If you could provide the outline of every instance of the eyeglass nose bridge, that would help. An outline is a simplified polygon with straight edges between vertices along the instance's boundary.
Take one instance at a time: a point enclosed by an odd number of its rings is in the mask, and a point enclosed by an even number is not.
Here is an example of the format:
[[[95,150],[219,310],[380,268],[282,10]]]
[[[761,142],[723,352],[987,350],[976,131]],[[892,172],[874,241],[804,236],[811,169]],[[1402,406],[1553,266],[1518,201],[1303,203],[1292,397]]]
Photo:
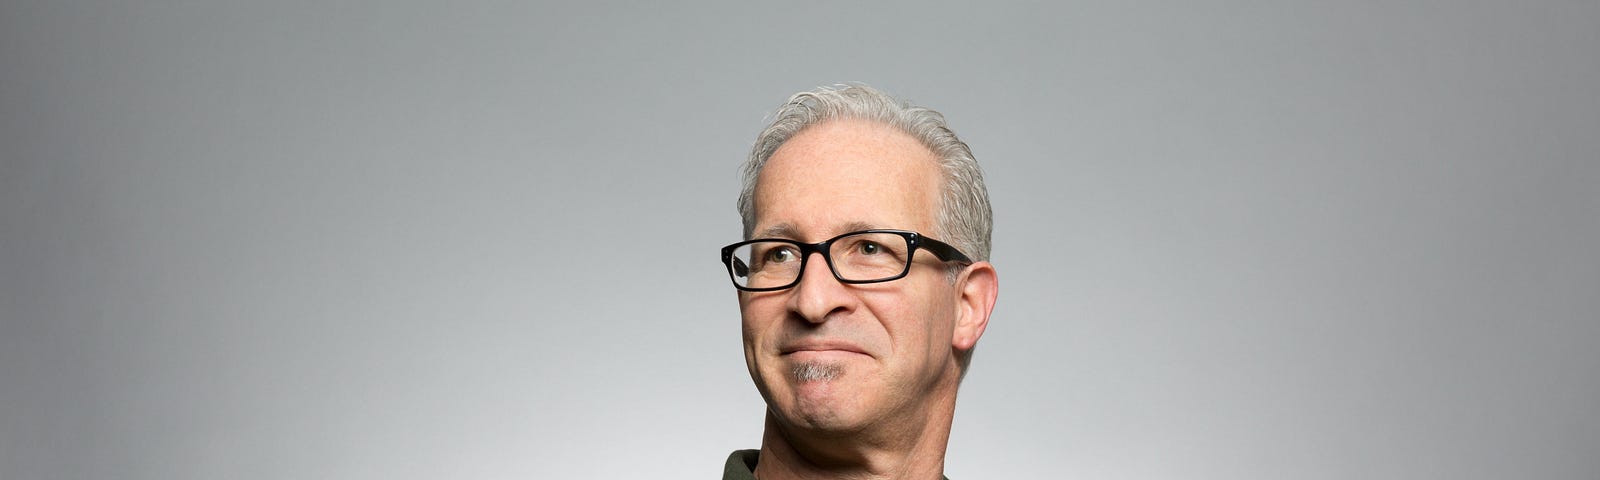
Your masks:
[[[805,277],[805,272],[809,264],[809,260],[814,252],[823,258],[824,265],[833,279],[843,284],[849,283],[838,272],[831,256],[831,247],[836,238],[813,244],[800,243],[801,263],[800,268],[796,273],[796,277],[788,288],[797,287]]]

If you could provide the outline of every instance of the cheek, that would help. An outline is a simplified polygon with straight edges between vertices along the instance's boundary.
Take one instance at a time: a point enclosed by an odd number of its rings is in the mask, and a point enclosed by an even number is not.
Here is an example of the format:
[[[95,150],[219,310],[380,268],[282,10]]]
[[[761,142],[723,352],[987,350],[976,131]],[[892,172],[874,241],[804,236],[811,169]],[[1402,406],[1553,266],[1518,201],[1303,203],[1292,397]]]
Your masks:
[[[924,309],[917,307],[917,298],[900,292],[887,292],[864,299],[863,303],[868,307],[893,348],[897,353],[904,355],[921,343],[927,331],[927,318]]]
[[[739,302],[744,339],[747,344],[752,344],[760,338],[769,337],[765,333],[769,331],[778,323],[774,320],[783,318],[784,311],[782,302],[770,296],[753,296],[746,294],[741,296]]]
[[[936,357],[948,346],[954,330],[954,310],[949,298],[951,287],[943,285],[924,285],[920,295],[908,292],[881,292],[870,299],[868,303],[874,306],[873,310],[897,352],[904,355]]]

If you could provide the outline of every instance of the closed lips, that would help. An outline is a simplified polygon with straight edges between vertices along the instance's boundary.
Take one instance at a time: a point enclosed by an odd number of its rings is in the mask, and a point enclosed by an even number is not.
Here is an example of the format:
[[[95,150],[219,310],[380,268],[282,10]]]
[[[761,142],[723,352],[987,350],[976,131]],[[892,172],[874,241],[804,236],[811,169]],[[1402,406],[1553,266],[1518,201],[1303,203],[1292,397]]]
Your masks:
[[[830,351],[838,351],[854,353],[865,354],[864,350],[852,344],[840,342],[808,342],[786,346],[780,349],[780,353],[785,354],[808,351],[815,351],[819,352]]]

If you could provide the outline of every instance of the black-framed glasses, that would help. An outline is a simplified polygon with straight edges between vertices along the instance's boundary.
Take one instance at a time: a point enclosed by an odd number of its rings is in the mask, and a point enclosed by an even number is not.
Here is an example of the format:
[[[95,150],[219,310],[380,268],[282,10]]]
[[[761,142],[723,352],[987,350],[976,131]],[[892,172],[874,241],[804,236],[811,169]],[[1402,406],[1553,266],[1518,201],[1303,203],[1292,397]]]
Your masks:
[[[818,243],[808,244],[792,240],[771,238],[748,240],[723,247],[721,257],[735,286],[743,291],[771,291],[789,288],[797,284],[812,253],[821,253],[837,281],[849,284],[860,284],[890,281],[905,277],[909,271],[914,252],[918,249],[926,250],[943,261],[971,262],[970,258],[949,244],[910,231],[882,229],[871,229],[843,234]]]

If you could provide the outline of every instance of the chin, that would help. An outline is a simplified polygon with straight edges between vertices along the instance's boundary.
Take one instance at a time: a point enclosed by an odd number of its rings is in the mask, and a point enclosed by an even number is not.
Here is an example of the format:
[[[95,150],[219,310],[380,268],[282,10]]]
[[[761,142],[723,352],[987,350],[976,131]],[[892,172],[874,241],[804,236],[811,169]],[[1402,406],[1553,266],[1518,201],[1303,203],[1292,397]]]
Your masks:
[[[848,432],[858,430],[860,427],[865,398],[859,393],[859,389],[840,379],[831,380],[800,382],[790,385],[794,393],[788,400],[789,405],[781,413],[791,425],[819,432]]]

